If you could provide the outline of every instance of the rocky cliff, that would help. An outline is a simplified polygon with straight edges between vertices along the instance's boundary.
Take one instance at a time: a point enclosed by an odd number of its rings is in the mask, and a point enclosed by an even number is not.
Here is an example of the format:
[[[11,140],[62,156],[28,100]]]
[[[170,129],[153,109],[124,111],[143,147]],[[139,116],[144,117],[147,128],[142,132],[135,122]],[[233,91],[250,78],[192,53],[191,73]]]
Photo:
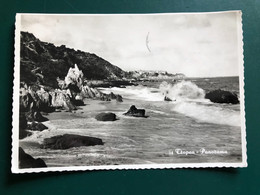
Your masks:
[[[96,55],[90,53],[72,49],[68,48],[63,45],[57,46],[51,43],[43,42],[36,38],[33,34],[26,32],[21,32],[20,64],[21,68],[21,81],[22,81],[28,84],[40,84],[57,88],[58,84],[57,78],[64,80],[67,73],[70,68],[77,64],[79,69],[82,71],[86,79],[90,80],[111,79],[115,80],[123,78],[125,76],[125,72],[118,67],[113,65],[107,61]]]

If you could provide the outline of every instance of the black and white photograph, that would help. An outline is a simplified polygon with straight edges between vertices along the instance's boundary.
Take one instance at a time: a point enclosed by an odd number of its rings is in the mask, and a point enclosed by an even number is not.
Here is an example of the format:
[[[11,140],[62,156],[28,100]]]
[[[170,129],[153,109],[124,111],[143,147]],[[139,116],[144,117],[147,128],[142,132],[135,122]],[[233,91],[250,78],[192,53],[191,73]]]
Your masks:
[[[13,173],[77,170],[137,169],[164,168],[233,167],[246,167],[246,134],[245,125],[243,47],[241,11],[228,11],[228,12],[140,14],[17,14],[15,28],[15,58],[13,100],[12,170]]]

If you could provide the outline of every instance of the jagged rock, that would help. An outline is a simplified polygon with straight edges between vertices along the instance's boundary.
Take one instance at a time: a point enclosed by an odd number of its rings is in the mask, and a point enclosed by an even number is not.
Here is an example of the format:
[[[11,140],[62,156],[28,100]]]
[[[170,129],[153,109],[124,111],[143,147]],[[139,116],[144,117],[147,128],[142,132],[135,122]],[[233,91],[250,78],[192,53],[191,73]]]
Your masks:
[[[106,96],[110,99],[116,99],[117,102],[123,102],[123,99],[121,95],[117,95],[112,92]]]
[[[54,109],[51,104],[52,100],[50,99],[52,98],[50,94],[42,88],[40,90],[36,91],[36,93],[39,99],[37,104],[37,101],[36,104],[38,108],[40,111],[49,112],[53,112],[54,110]]]
[[[40,122],[36,123],[38,122],[32,122],[30,125],[29,123],[27,129],[35,131],[42,131],[49,128],[47,128],[47,127]]]
[[[94,94],[93,90],[90,90],[92,89],[88,86],[86,84],[83,88],[82,86],[82,91],[81,92],[82,96],[86,97],[87,98],[94,98],[95,96],[95,92]]]
[[[34,168],[47,167],[47,166],[44,161],[40,158],[34,159],[36,158],[34,158],[30,155],[26,153],[25,152],[20,146],[19,148],[19,168]]]
[[[86,85],[82,87],[81,94],[84,97],[94,99],[102,99],[100,100],[104,99],[105,94],[101,93],[98,89],[92,88],[87,85]]]
[[[83,72],[79,70],[78,65],[77,67],[76,63],[74,68],[70,68],[64,81],[65,85],[71,88],[76,91],[80,90],[83,84]],[[77,90],[76,88],[77,86]]]
[[[125,113],[124,114],[124,115],[138,117],[146,117],[145,114],[145,110],[143,109],[138,109],[134,106],[136,105],[132,105],[129,110]]]
[[[116,119],[116,115],[113,113],[101,113],[95,116],[96,120],[101,121],[115,121]]]
[[[75,105],[73,105],[73,104],[70,97],[66,92],[66,91],[59,90],[55,90],[55,91],[50,92],[52,103],[51,103],[53,107],[58,108],[62,108],[68,111],[71,111],[76,109]]]
[[[53,112],[54,110],[54,109],[51,105],[51,97],[49,93],[42,88],[39,88],[41,89],[35,91],[30,87],[29,86],[28,91],[29,93],[33,99],[34,103],[34,109],[39,111],[48,112]]]
[[[164,99],[164,101],[172,101],[169,97],[165,96]]]
[[[211,92],[206,93],[205,98],[210,100],[211,102],[218,103],[225,103],[238,104],[239,102],[237,95],[231,92],[222,90],[218,89],[220,90],[209,91]]]
[[[116,101],[119,102],[123,102],[123,99],[121,95],[117,95],[116,97]]]
[[[103,145],[103,143],[102,139],[97,138],[93,137],[83,136],[71,134],[63,134],[65,135],[60,135],[49,138],[45,138],[43,143],[42,148],[59,149],[66,149],[74,147],[87,146]]]
[[[112,92],[110,94],[106,94],[99,91],[98,89],[92,88],[87,85],[86,85],[82,87],[81,95],[84,97],[94,99],[98,99],[104,101],[111,101],[111,99],[116,99],[116,101],[120,102],[124,101],[123,100],[122,96],[118,95],[117,95]]]
[[[118,97],[112,92],[108,95],[110,99],[116,99]]]

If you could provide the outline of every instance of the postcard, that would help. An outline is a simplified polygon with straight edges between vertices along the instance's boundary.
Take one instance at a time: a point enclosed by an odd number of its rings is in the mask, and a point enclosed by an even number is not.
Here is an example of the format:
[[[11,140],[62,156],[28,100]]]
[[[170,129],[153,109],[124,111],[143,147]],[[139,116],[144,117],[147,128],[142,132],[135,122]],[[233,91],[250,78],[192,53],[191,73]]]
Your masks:
[[[244,77],[243,54],[242,11],[227,11],[225,12],[144,14],[16,14],[14,79],[13,96],[12,173],[23,173],[57,171],[132,169],[222,167],[247,167],[244,95]]]

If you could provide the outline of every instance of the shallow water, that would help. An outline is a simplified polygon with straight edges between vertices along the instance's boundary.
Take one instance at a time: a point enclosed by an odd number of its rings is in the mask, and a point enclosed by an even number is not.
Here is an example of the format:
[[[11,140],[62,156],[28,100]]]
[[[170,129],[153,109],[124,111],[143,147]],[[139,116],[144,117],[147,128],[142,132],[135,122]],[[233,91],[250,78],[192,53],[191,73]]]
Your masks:
[[[34,132],[33,136],[20,141],[20,144],[26,152],[37,158],[41,158],[46,162],[47,166],[68,166],[91,165],[130,164],[165,163],[229,162],[241,162],[241,137],[239,105],[223,105],[211,103],[204,99],[198,92],[198,98],[190,98],[184,97],[183,92],[176,94],[176,88],[174,93],[176,101],[170,102],[163,101],[164,94],[159,86],[155,84],[151,87],[138,86],[123,88],[100,89],[104,92],[108,93],[112,91],[123,96],[124,102],[119,103],[114,101],[108,102],[104,102],[85,99],[85,105],[74,113],[63,112],[59,113],[52,113],[47,116],[51,121],[45,122],[49,129],[42,132]],[[60,150],[40,149],[39,145],[44,138],[62,134],[69,133],[91,136],[101,138],[105,144],[102,146],[72,148],[65,150]],[[148,118],[137,118],[124,116],[123,113],[127,111],[132,104],[139,108],[145,108]],[[101,122],[94,119],[95,115],[101,112],[112,112],[116,114],[119,120],[112,122]],[[199,152],[187,155],[177,153],[175,149],[180,149],[184,151],[199,151],[203,148],[209,151],[224,151],[224,153],[218,154],[202,154]],[[182,83],[185,86],[189,85],[188,91],[196,94],[197,87],[192,84]],[[233,81],[232,85],[238,84]]]

